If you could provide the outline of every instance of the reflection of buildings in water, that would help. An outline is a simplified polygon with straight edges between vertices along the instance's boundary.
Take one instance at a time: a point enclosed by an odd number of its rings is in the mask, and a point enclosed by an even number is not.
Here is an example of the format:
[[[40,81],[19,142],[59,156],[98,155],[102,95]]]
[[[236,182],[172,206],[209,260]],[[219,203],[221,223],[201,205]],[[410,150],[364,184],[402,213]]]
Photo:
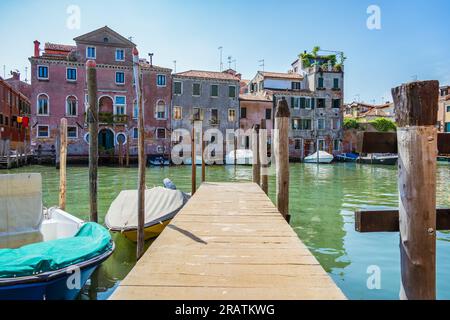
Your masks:
[[[344,246],[344,238],[346,234],[344,227],[344,219],[341,212],[343,202],[344,192],[341,182],[345,173],[339,166],[333,165],[298,164],[291,167],[291,193],[297,196],[291,196],[290,204],[291,210],[291,225],[305,244],[312,252],[328,273],[336,269],[343,269],[351,263],[346,260],[346,252]]]

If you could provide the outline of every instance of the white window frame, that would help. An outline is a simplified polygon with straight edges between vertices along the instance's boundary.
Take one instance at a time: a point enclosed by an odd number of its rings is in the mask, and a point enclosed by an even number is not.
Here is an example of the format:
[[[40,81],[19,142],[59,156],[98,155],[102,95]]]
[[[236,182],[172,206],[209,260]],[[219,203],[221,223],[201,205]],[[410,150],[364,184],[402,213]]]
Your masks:
[[[73,140],[78,139],[78,128],[79,127],[70,125],[68,126],[67,127],[67,137],[68,139],[72,139]],[[68,129],[71,128],[75,128],[76,136],[74,137],[69,137],[68,133]]]
[[[124,140],[123,145],[126,145],[128,141],[127,136],[128,135],[124,132],[120,132],[116,133],[114,138],[115,140],[115,145],[119,146],[118,136],[122,135],[124,136]]]
[[[119,61],[121,62],[125,61],[125,49],[120,48],[116,48],[115,53],[115,61]],[[118,59],[117,56],[118,51],[122,51],[123,53],[123,57],[122,59]]]
[[[47,65],[37,65],[37,70],[36,68],[37,75],[37,79],[42,80],[49,80],[49,66]],[[40,77],[39,74],[39,69],[41,67],[43,67],[47,68],[47,77]]]
[[[83,139],[88,145],[89,143],[88,139],[89,133],[90,132],[86,132],[83,137]]]
[[[180,106],[174,106],[173,109],[172,119],[176,121],[179,121],[183,119],[183,108]],[[175,108],[179,108],[180,112],[180,117],[179,119],[175,118]]]
[[[78,72],[77,68],[71,67],[66,67],[66,81],[72,82],[76,82],[78,78]],[[74,70],[75,70],[75,79],[68,79],[67,74],[68,76],[68,71],[69,69]]]
[[[125,72],[123,71],[116,71],[115,74],[115,84],[120,86],[124,86],[126,82]],[[117,75],[118,73],[122,73],[123,75],[123,80],[125,81],[121,82],[117,82]]]
[[[156,103],[155,107],[154,118],[157,120],[167,120],[168,117],[167,112],[167,104],[163,99],[159,99]],[[164,112],[164,117],[159,119],[157,109],[160,102],[163,102],[164,104],[165,111]]]
[[[333,151],[340,151],[341,149],[341,141],[338,139],[334,139],[333,142]],[[337,140],[338,144],[338,149],[335,149],[336,144],[335,146],[335,144]]]
[[[138,119],[139,113],[139,107],[137,103],[137,101],[133,101],[133,119]],[[135,112],[136,110],[136,114]]]
[[[228,122],[236,122],[237,120],[237,112],[235,108],[229,108],[228,111]],[[234,115],[233,118],[235,119],[231,120],[229,119],[231,119],[230,114],[231,111],[234,111]]]
[[[325,118],[321,118],[317,119],[316,123],[317,125],[317,130],[326,130],[326,123]],[[319,125],[319,121],[323,121],[323,128],[320,128]]]
[[[196,97],[200,97],[202,92],[202,84],[199,82],[196,82],[192,83],[192,96]],[[199,85],[199,95],[195,95],[194,92],[194,85],[197,84]]]
[[[181,85],[181,92],[179,93],[175,93],[175,90],[173,94],[179,96],[183,94],[183,81],[173,81],[173,85],[175,89],[175,83],[180,83]]]
[[[312,98],[310,97],[305,97],[305,110],[312,110]]]
[[[87,46],[86,49],[86,58],[89,59],[96,59],[96,55],[97,51],[95,46]],[[89,50],[90,48],[94,48],[94,57],[90,57],[89,54]]]
[[[138,127],[133,127],[132,132],[132,138],[133,140],[137,140],[139,136],[139,131]],[[137,134],[135,137],[135,132],[137,132]]]
[[[36,128],[37,128],[36,134],[36,138],[39,139],[45,139],[50,137],[50,126],[48,125],[42,125],[38,124]],[[39,136],[39,128],[42,127],[47,127],[47,136]]]
[[[50,100],[48,94],[44,93],[40,93],[37,95],[36,114],[38,116],[49,116],[50,114]],[[45,114],[40,114],[39,111],[39,98],[42,94],[43,95],[47,97],[47,113]]]
[[[167,75],[163,74],[157,74],[156,79],[156,83],[157,87],[167,87]],[[163,85],[158,84],[158,79],[161,75],[162,76],[165,78],[165,84]]]
[[[116,115],[126,115],[127,113],[127,97],[122,95],[116,95],[115,97],[114,95],[113,108],[113,114]],[[119,97],[123,97],[124,99],[124,104],[117,104],[116,102],[116,98]],[[118,114],[117,111],[117,106],[123,106],[124,108],[124,113],[122,114]]]
[[[331,130],[339,130],[341,129],[341,125],[340,118],[331,118]],[[337,120],[338,126],[339,127],[335,127],[334,124],[334,120]]]
[[[326,140],[324,139],[317,139],[317,149],[321,151],[327,151],[325,150],[326,148]],[[323,144],[323,148],[320,148],[321,143]]]
[[[68,117],[77,117],[78,115],[78,98],[74,95],[68,95],[65,100],[65,116]],[[71,98],[69,97],[74,97],[76,102],[75,109],[75,115],[70,115],[68,112],[68,98]]]

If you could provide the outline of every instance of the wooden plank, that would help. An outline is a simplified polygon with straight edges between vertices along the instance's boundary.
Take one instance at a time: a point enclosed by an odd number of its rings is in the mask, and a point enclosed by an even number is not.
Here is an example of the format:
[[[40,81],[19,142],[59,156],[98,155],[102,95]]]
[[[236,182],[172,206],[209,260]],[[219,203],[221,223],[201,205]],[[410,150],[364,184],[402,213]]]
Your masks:
[[[214,300],[228,299],[232,300],[257,299],[269,300],[292,299],[346,299],[341,291],[335,284],[260,188],[254,183],[203,183],[189,202],[155,241],[110,298],[114,300],[143,299],[159,300],[164,299],[178,300],[187,299]],[[261,216],[260,209],[265,212]]]
[[[359,132],[357,136],[357,153],[398,153],[397,132]],[[437,141],[439,154],[445,155],[450,153],[450,133],[438,133]]]
[[[66,174],[67,152],[67,118],[62,118],[60,122],[60,174],[59,197],[59,207],[62,211],[66,209]]]
[[[359,211],[355,212],[355,230],[362,233],[381,232],[399,232],[399,210],[369,210],[367,211]],[[436,229],[442,231],[450,230],[450,207],[445,209],[436,209]]]

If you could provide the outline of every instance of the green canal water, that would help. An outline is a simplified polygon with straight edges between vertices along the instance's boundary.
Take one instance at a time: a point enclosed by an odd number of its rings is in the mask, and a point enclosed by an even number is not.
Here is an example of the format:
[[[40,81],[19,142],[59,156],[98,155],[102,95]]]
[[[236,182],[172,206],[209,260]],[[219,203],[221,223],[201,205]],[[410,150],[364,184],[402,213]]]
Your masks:
[[[308,247],[349,299],[398,299],[400,278],[399,233],[360,234],[354,231],[354,210],[387,207],[397,207],[397,167],[348,164],[338,164],[317,166],[313,164],[291,164],[291,186],[290,190],[292,226],[300,238]],[[82,291],[79,299],[107,299],[134,265],[136,246],[120,235],[115,234],[116,249],[114,253],[97,271]],[[135,189],[137,185],[137,168],[126,169],[102,167],[99,171],[99,207],[101,224],[113,199],[124,189]],[[88,219],[88,175],[87,168],[79,167],[69,167],[67,174],[67,211],[83,219]],[[450,233],[439,232],[438,236],[437,249],[437,278],[439,299],[450,299]],[[189,192],[191,172],[189,166],[164,168],[149,168],[147,172],[147,186],[160,185],[164,177],[169,177],[182,190]],[[58,203],[58,171],[50,167],[33,166],[9,171],[13,172],[40,172],[43,177],[44,205],[50,207]],[[252,174],[251,167],[216,166],[207,168],[207,181],[250,181]],[[450,164],[441,164],[438,168],[438,206],[450,206]],[[381,284],[380,289],[368,289],[367,282],[374,266],[379,268]],[[270,178],[270,196],[273,201],[275,177],[272,171]]]

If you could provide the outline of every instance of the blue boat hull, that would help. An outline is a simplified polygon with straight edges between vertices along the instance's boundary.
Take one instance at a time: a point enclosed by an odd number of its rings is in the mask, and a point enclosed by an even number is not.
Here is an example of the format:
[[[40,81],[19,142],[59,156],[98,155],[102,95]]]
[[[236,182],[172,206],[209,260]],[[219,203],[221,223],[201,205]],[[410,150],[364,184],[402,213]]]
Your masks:
[[[32,283],[19,284],[8,286],[0,286],[0,300],[72,300],[77,297],[82,288],[95,270],[98,265],[96,265],[80,271],[80,288],[69,289],[68,286],[71,282],[69,278],[73,275],[69,273],[65,275],[52,280]]]

